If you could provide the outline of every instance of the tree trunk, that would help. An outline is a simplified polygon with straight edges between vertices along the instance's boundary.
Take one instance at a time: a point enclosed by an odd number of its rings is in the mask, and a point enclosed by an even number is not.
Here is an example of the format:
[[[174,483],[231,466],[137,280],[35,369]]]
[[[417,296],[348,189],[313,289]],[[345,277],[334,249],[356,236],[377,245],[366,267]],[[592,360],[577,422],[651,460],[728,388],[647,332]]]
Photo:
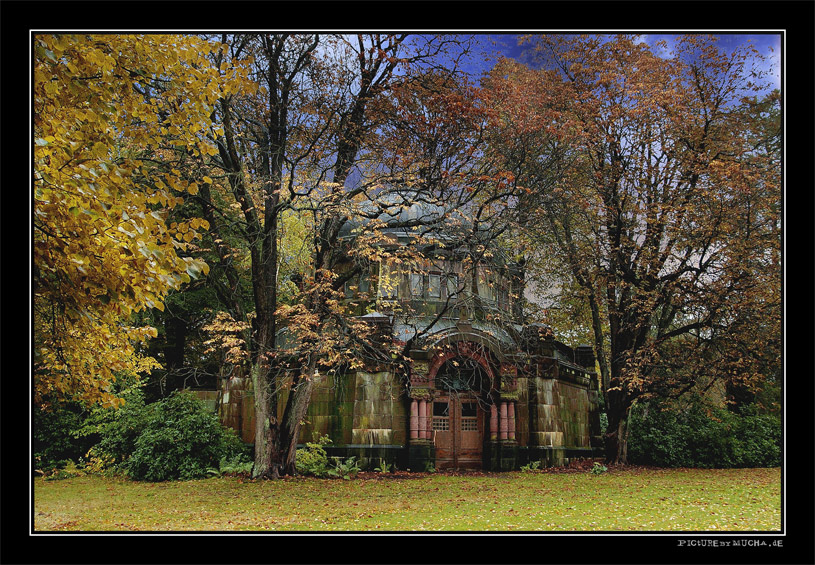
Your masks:
[[[607,411],[608,415],[608,427],[604,437],[606,454],[606,462],[612,464],[627,464],[628,419],[630,411],[630,406],[623,406],[617,405],[612,408],[610,406]]]
[[[273,369],[264,354],[271,350],[261,343],[252,367],[252,380],[254,392],[255,422],[255,457],[252,475],[256,478],[279,478],[282,468],[280,462],[280,428],[277,418],[278,396],[277,385]],[[265,343],[267,335],[261,328],[258,335]]]
[[[608,427],[605,435],[606,461],[610,463],[623,464],[627,463],[627,434],[628,416],[633,400],[632,396],[626,391],[623,376],[627,357],[632,347],[630,334],[621,331],[611,335],[611,356],[609,385],[606,390],[605,400],[608,419]]]
[[[256,478],[278,478],[278,467],[273,465],[272,456],[274,448],[277,424],[276,416],[270,413],[277,406],[272,406],[269,400],[271,393],[267,375],[260,374],[262,370],[257,364],[253,369],[253,376],[255,416],[255,457],[252,476]]]
[[[316,361],[312,360],[303,366],[301,374],[295,377],[295,381],[289,394],[282,421],[281,434],[281,446],[280,455],[282,462],[282,474],[296,475],[296,449],[302,423],[306,417],[315,380]]]

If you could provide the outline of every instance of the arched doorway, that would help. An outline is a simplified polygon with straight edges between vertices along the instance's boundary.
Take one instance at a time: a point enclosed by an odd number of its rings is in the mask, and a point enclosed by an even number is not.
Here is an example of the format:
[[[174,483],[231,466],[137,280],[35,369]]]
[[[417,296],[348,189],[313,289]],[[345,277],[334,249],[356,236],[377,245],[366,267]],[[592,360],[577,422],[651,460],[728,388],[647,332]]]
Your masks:
[[[456,355],[443,360],[434,376],[434,392],[431,429],[437,469],[481,469],[483,465],[484,436],[489,414],[490,398],[489,394],[492,387],[492,374],[484,360],[468,356]]]

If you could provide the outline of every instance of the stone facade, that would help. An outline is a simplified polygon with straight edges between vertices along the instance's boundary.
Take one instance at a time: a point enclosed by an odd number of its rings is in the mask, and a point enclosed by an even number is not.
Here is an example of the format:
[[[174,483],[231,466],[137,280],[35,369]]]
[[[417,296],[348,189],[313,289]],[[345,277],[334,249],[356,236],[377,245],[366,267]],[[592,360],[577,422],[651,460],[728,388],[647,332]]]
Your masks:
[[[600,456],[601,450],[597,381],[593,356],[583,359],[587,366],[562,359],[570,350],[550,337],[531,351],[520,349],[511,356],[490,350],[485,344],[488,340],[469,329],[447,333],[444,342],[411,351],[412,365],[409,376],[387,371],[358,371],[339,376],[323,376],[315,386],[306,420],[301,430],[301,444],[326,435],[332,440],[326,449],[330,456],[356,456],[363,468],[374,469],[384,461],[399,468],[420,471],[449,468],[475,468],[492,471],[513,470],[536,460],[545,466],[564,465],[571,459]],[[221,397],[221,415],[225,423],[239,430],[244,441],[251,442],[253,438],[253,396],[246,386],[248,379],[231,379]],[[452,401],[450,392],[437,380],[445,363],[457,360],[462,363],[469,359],[478,367],[484,383],[478,390],[454,391],[464,400]],[[439,404],[459,407],[468,400],[474,405],[471,420],[437,415]],[[464,457],[463,444],[470,443],[469,458]],[[444,433],[452,438],[452,443],[439,441]]]
[[[410,347],[409,366],[396,369],[369,367],[345,374],[325,375],[316,383],[300,438],[301,444],[323,436],[330,436],[329,456],[357,456],[364,468],[372,469],[385,461],[400,468],[418,471],[446,468],[512,470],[535,460],[551,466],[567,463],[570,458],[599,456],[601,448],[597,380],[593,350],[586,345],[572,349],[557,340],[548,326],[522,323],[523,272],[520,266],[493,254],[489,262],[469,271],[453,250],[416,273],[380,264],[367,265],[347,286],[346,295],[361,320],[377,325],[379,338]],[[221,397],[222,421],[239,430],[245,441],[253,441],[252,398],[247,379],[227,379]],[[390,239],[392,246],[406,245],[412,235],[394,230]]]

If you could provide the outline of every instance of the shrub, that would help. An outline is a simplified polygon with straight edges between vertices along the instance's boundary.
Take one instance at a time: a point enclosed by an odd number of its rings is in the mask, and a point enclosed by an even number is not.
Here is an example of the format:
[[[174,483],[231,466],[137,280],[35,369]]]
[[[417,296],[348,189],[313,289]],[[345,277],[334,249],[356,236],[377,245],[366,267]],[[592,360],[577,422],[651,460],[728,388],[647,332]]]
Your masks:
[[[380,462],[379,466],[374,468],[374,471],[381,473],[393,473],[396,469],[395,463],[392,464],[387,462],[384,458],[380,458]]]
[[[341,478],[348,480],[357,474],[361,469],[359,466],[355,456],[351,456],[344,460],[339,457],[331,458],[334,459],[333,466],[327,470],[327,475],[332,477]]]
[[[65,462],[64,467],[58,468],[54,468],[50,473],[43,473],[45,480],[59,480],[81,476],[85,474],[84,470],[71,460]]]
[[[51,410],[45,411],[35,407],[33,411],[32,446],[32,453],[34,461],[34,469],[46,473],[56,469],[62,469],[71,461],[77,461],[84,456],[93,444],[94,440],[90,438],[75,438],[75,431],[82,426],[84,416],[82,408],[78,404],[68,403],[56,407]]]
[[[330,477],[349,479],[357,474],[361,469],[356,457],[352,456],[345,459],[341,457],[333,457],[329,458],[323,446],[330,444],[332,440],[327,436],[319,436],[315,435],[315,441],[306,443],[304,448],[296,450],[295,466],[298,474],[314,476],[319,478]],[[376,469],[381,472],[387,472],[386,462],[382,461],[382,467]]]
[[[221,459],[217,475],[224,474],[229,474],[233,475],[248,474],[252,472],[254,465],[253,461],[249,460],[245,454],[242,454],[238,456],[228,457],[224,457]]]
[[[303,475],[309,475],[317,477],[325,477],[329,470],[329,463],[327,454],[323,446],[332,442],[328,436],[316,437],[314,442],[307,442],[304,448],[296,449],[295,460],[295,465],[297,472]]]
[[[126,391],[122,396],[126,402],[120,408],[94,409],[81,428],[76,432],[79,436],[98,437],[98,442],[88,454],[89,458],[94,457],[98,460],[102,460],[115,467],[123,463],[134,450],[137,439],[146,426],[149,413],[141,387],[137,386]]]
[[[108,446],[118,450],[130,440],[132,433],[137,432],[132,450],[119,465],[131,477],[137,480],[156,481],[179,479],[185,480],[206,477],[210,469],[218,469],[223,461],[229,461],[232,466],[248,460],[245,448],[233,431],[223,427],[218,420],[217,415],[211,412],[204,403],[188,392],[176,392],[167,398],[144,407],[143,418],[121,418],[108,429]],[[142,429],[132,429],[127,426],[134,424]]]
[[[705,406],[699,401],[693,402],[683,410],[667,407],[664,403],[653,401],[635,406],[631,412],[629,422],[630,432],[628,444],[629,461],[633,463],[669,467],[693,467],[710,468],[779,466],[781,459],[781,422],[774,415],[758,414],[748,409],[735,413],[720,408]]]
[[[593,474],[597,475],[602,474],[608,471],[608,468],[604,465],[598,462],[594,462],[593,466],[590,472]]]
[[[734,430],[734,435],[736,439],[734,443],[734,458],[740,467],[772,467],[781,465],[782,427],[778,416],[771,414],[759,414],[749,407],[742,411],[741,418],[736,419]]]

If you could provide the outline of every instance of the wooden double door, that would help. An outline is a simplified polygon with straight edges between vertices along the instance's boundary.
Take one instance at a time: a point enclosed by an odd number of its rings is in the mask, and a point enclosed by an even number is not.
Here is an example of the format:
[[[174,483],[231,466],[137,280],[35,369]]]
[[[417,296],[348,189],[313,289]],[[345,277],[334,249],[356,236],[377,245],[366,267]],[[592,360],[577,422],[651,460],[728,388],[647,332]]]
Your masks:
[[[470,392],[455,392],[433,399],[432,431],[435,447],[436,469],[481,469],[483,465],[482,461],[485,413],[476,395]]]

